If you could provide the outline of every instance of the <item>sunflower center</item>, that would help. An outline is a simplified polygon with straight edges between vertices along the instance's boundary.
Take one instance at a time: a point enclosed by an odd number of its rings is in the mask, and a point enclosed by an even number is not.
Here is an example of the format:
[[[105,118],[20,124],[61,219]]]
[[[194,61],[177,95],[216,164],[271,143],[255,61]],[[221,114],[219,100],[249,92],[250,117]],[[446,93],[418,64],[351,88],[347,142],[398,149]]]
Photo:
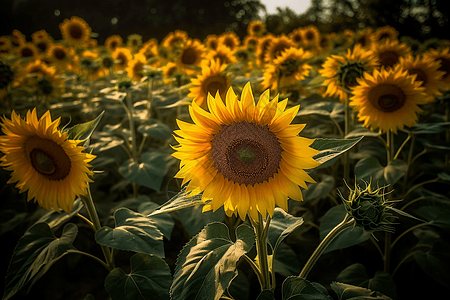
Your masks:
[[[314,40],[315,36],[314,32],[310,31],[307,31],[305,35],[306,39],[309,41],[310,41]]]
[[[47,48],[48,44],[45,42],[39,42],[37,45],[40,50],[45,52],[45,51]]]
[[[409,72],[412,76],[412,74],[417,74],[415,81],[420,81],[422,82],[421,86],[425,86],[426,85],[428,81],[427,78],[428,78],[426,74],[423,70],[419,69],[413,69],[409,70]]]
[[[357,78],[360,78],[366,69],[361,63],[352,63],[343,65],[339,68],[338,77],[339,81],[341,85],[347,88],[350,88],[357,85]]]
[[[392,112],[397,110],[401,108],[405,104],[406,98],[405,94],[404,94],[402,89],[395,85],[391,84],[382,84],[373,88],[369,93],[369,100],[375,108],[381,111],[386,112]]]
[[[54,57],[58,59],[58,60],[62,60],[65,59],[66,55],[66,52],[64,50],[60,49],[56,49],[54,52]]]
[[[282,76],[290,76],[294,73],[298,71],[299,63],[297,60],[293,59],[287,59],[287,60],[282,63],[281,62],[281,66],[280,70],[282,74]]]
[[[382,53],[379,55],[379,58],[381,65],[389,67],[391,67],[397,63],[399,55],[395,52],[391,51],[387,51]]]
[[[23,48],[21,52],[21,56],[25,58],[25,57],[29,57],[33,56],[34,53],[33,52],[30,48]]]
[[[61,180],[65,178],[69,175],[71,168],[71,160],[63,148],[55,142],[51,140],[41,138],[37,136],[34,136],[27,140],[25,144],[25,149],[27,154],[30,158],[33,168],[39,173],[43,175],[50,180]]]
[[[186,49],[185,49],[182,55],[182,60],[181,58],[182,63],[187,65],[191,65],[195,64],[196,61],[198,56],[196,50],[192,48],[188,48]]]
[[[214,77],[207,78],[204,83],[203,86],[203,90],[207,96],[208,92],[209,93],[214,97],[218,90],[220,94],[221,93],[225,91],[226,87],[226,83],[224,78],[220,76],[212,76]]]
[[[83,35],[83,31],[81,27],[75,25],[70,27],[69,32],[70,36],[75,39],[81,39]]]
[[[214,167],[226,178],[232,182],[248,185],[252,185],[266,181],[274,175],[278,171],[281,158],[281,153],[282,149],[275,134],[271,132],[267,126],[260,126],[253,123],[240,122],[229,125],[223,125],[221,130],[216,134],[211,142],[211,157],[214,163]]]

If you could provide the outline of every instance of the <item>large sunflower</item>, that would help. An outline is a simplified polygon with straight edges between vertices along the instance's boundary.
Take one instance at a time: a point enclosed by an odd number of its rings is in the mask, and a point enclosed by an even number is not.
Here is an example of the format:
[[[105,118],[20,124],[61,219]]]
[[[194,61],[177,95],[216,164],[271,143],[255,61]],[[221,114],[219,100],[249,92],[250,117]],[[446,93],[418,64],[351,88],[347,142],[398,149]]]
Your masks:
[[[26,119],[23,119],[13,111],[10,120],[5,117],[1,118],[1,125],[4,135],[0,136],[0,151],[4,153],[0,165],[5,169],[12,172],[11,177],[7,183],[13,183],[17,182],[16,186],[21,193],[28,191],[27,201],[34,199],[41,206],[49,210],[53,207],[57,212],[61,208],[67,212],[71,212],[73,203],[76,197],[86,193],[88,182],[93,182],[90,178],[93,174],[88,163],[94,159],[94,155],[82,152],[84,148],[78,145],[81,141],[67,139],[67,133],[60,132],[57,128],[60,123],[60,118],[52,122],[49,110],[39,119],[37,118],[36,109],[27,112]]]
[[[90,39],[91,29],[88,24],[85,20],[81,18],[73,15],[70,19],[66,19],[59,25],[60,29],[63,39],[67,41],[70,45],[75,46],[82,46],[86,44]]]
[[[306,52],[301,48],[291,47],[283,52],[271,64],[267,64],[264,74],[264,80],[262,83],[264,89],[269,88],[273,90],[292,85],[293,84],[302,80],[309,75],[309,71],[312,67],[305,62],[308,58],[312,57],[312,53]]]
[[[439,91],[444,89],[446,85],[442,79],[445,73],[443,71],[439,71],[440,64],[436,61],[429,57],[414,56],[410,55],[403,58],[401,57],[399,61],[399,65],[410,74],[416,74],[416,81],[421,81],[421,86],[425,88],[425,93],[427,94],[426,101],[431,102],[435,100],[435,96],[439,96],[443,94]]]
[[[343,102],[347,101],[349,89],[357,84],[356,79],[362,77],[365,72],[371,72],[374,68],[378,66],[374,55],[371,51],[364,49],[361,45],[357,45],[348,50],[346,55],[331,55],[325,62],[319,72],[324,79],[324,83],[326,86],[326,90],[323,96],[335,96],[339,97],[340,101]]]
[[[303,199],[299,186],[307,188],[306,182],[315,182],[304,170],[316,167],[320,164],[312,158],[318,151],[309,147],[314,140],[297,136],[305,126],[304,124],[290,124],[297,114],[299,105],[285,110],[288,99],[278,102],[278,96],[269,102],[269,90],[264,91],[256,106],[249,82],[244,87],[239,101],[231,87],[227,92],[225,104],[219,95],[207,97],[209,112],[204,111],[194,101],[189,108],[190,114],[195,124],[177,121],[180,129],[175,131],[175,138],[179,143],[173,156],[181,160],[181,170],[174,176],[183,179],[183,184],[187,184],[187,191],[193,194],[203,191],[202,198],[206,203],[202,211],[216,210],[222,206],[228,216],[235,214],[244,220],[247,214],[257,222],[259,213],[264,217],[268,214],[272,216],[276,205],[287,211],[287,198],[299,201]]]
[[[200,106],[205,109],[207,109],[207,105],[206,101],[208,93],[215,96],[218,91],[222,98],[225,98],[226,92],[230,85],[230,78],[226,77],[225,69],[227,65],[222,63],[218,60],[213,60],[206,64],[202,64],[202,73],[195,78],[190,79],[193,86],[189,89],[190,93],[187,95],[190,97]]]
[[[379,128],[382,133],[386,132],[390,130],[395,133],[406,126],[415,126],[418,116],[416,115],[423,110],[417,105],[426,103],[424,89],[419,81],[415,81],[415,77],[411,75],[400,67],[385,69],[383,66],[380,70],[375,69],[373,74],[365,73],[363,78],[357,78],[358,85],[352,88],[353,95],[349,100],[349,105],[354,107],[358,114],[359,121],[364,121],[363,126],[370,128],[372,130]]]

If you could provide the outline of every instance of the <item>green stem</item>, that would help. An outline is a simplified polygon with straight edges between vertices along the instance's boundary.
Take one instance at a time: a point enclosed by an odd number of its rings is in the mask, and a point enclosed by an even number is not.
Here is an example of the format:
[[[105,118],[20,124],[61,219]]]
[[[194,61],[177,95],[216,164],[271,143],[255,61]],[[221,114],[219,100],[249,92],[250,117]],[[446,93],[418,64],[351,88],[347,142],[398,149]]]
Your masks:
[[[349,216],[351,215],[347,214],[346,215],[342,222],[332,229],[328,234],[322,241],[318,246],[304,266],[302,270],[299,275],[299,277],[306,279],[313,267],[327,247],[342,231],[349,227],[353,225],[354,219]]]
[[[394,134],[390,129],[386,134],[387,156],[387,164],[388,164],[393,160],[394,156]]]
[[[132,142],[131,149],[133,159],[136,163],[138,160],[137,152],[136,137],[136,133],[134,124],[133,111],[132,95],[130,91],[129,91],[126,96],[128,111],[129,124],[131,135]]]
[[[90,218],[94,227],[96,233],[101,227],[101,224],[96,210],[90,190],[89,186],[88,185],[87,194],[80,197],[82,200],[88,212]],[[111,249],[105,246],[101,245],[100,245],[106,261],[107,269],[110,270],[114,269],[114,263],[111,259]]]
[[[405,140],[404,140],[402,144],[397,151],[393,158],[393,159],[397,159],[399,155],[401,152],[401,151],[409,140],[411,139],[411,134],[409,134]]]
[[[91,258],[99,263],[103,266],[108,270],[111,270],[107,264],[97,257],[89,253],[84,252],[79,250],[70,249],[66,251],[69,253],[78,254],[80,254],[86,256],[90,258]]]
[[[256,245],[257,255],[261,277],[261,290],[269,289],[273,290],[272,287],[271,278],[268,261],[267,241],[269,224],[271,220],[269,216],[265,225],[261,214],[259,214],[259,219],[257,223],[250,218],[253,227],[254,227],[256,235]]]

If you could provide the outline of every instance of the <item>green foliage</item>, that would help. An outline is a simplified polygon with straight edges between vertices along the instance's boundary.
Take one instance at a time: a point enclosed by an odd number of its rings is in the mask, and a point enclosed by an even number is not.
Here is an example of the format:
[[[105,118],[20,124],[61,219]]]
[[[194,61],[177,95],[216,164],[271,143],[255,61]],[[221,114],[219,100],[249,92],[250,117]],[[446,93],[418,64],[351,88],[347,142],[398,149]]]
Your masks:
[[[363,137],[351,139],[328,139],[318,138],[312,143],[310,147],[320,151],[320,153],[316,154],[313,158],[322,164],[319,168],[327,166],[330,164],[323,164],[329,161],[332,163],[342,154],[350,149],[358,143]]]
[[[140,125],[137,129],[137,131],[141,133],[156,139],[160,139],[164,140],[170,138],[172,135],[172,129],[168,126],[160,121],[155,121],[151,124],[144,124]]]
[[[230,283],[237,275],[236,264],[239,259],[252,248],[255,241],[255,235],[253,229],[246,225],[239,226],[236,230],[236,243],[230,239],[227,226],[221,223],[210,223],[197,235],[190,240],[184,247],[180,253],[177,259],[173,282],[170,290],[171,299],[175,300],[182,299],[196,299],[200,300],[219,299]]]
[[[282,300],[331,300],[332,298],[324,287],[318,283],[313,283],[303,278],[296,276],[290,276],[285,279],[282,286]]]
[[[104,111],[93,120],[75,125],[67,130],[68,134],[68,139],[78,140],[82,140],[88,142],[88,138],[89,139],[100,122],[104,113]]]
[[[362,180],[369,182],[377,183],[380,187],[388,185],[393,185],[405,175],[408,169],[407,164],[403,160],[395,159],[389,162],[387,166],[385,167],[380,164],[377,158],[371,157],[367,157],[369,158],[364,158],[357,162],[355,166],[355,173],[357,181]]]
[[[61,237],[57,238],[53,233],[50,227],[45,223],[36,223],[23,235],[18,244],[11,259],[5,282],[5,289],[3,299],[9,299],[13,296],[31,280],[43,276],[50,266],[57,262],[60,258],[66,254],[69,249],[73,247],[72,244],[78,232],[77,225],[70,223],[65,225]]]
[[[367,299],[371,299],[390,300],[391,298],[382,294],[382,293],[365,288],[337,282],[333,282],[330,286],[337,295],[339,300],[348,300]]]

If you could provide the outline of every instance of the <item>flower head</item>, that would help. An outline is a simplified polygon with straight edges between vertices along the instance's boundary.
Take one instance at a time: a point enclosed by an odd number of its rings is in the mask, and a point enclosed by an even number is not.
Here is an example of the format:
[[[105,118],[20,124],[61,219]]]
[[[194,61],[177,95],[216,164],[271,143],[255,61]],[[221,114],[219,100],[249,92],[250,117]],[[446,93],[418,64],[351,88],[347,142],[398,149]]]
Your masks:
[[[67,41],[70,45],[75,46],[82,46],[86,44],[90,39],[91,29],[88,24],[85,20],[81,18],[73,15],[70,19],[66,19],[59,25],[60,29],[63,39]]]
[[[194,101],[188,109],[195,124],[177,120],[180,129],[174,132],[178,145],[174,146],[175,152],[173,156],[181,160],[180,164],[181,168],[175,177],[183,179],[183,184],[187,184],[187,191],[193,194],[203,192],[202,199],[206,202],[203,211],[216,210],[223,206],[227,216],[238,215],[244,220],[247,214],[257,222],[259,213],[265,218],[266,214],[272,215],[276,205],[286,210],[288,198],[299,201],[303,199],[299,185],[307,189],[306,182],[315,182],[304,170],[313,168],[319,165],[312,157],[319,152],[309,147],[314,140],[297,136],[305,126],[304,124],[290,124],[297,114],[299,105],[286,110],[287,99],[279,102],[277,97],[269,102],[269,90],[264,91],[256,105],[249,82],[243,88],[240,100],[230,87],[223,101],[219,93],[214,97],[209,95],[207,99],[208,112],[202,109]]]
[[[60,118],[52,122],[49,110],[39,119],[37,118],[36,109],[27,112],[26,119],[23,119],[13,111],[10,120],[5,117],[1,117],[1,127],[4,135],[0,136],[0,151],[5,154],[0,160],[0,164],[5,170],[12,171],[11,177],[7,183],[15,183],[21,193],[28,191],[27,201],[34,199],[41,206],[49,210],[53,207],[58,212],[60,208],[70,213],[75,197],[86,194],[88,182],[93,182],[90,178],[93,174],[88,163],[94,159],[94,155],[82,152],[84,148],[78,144],[83,141],[67,139],[67,132],[62,133],[58,129]]]

